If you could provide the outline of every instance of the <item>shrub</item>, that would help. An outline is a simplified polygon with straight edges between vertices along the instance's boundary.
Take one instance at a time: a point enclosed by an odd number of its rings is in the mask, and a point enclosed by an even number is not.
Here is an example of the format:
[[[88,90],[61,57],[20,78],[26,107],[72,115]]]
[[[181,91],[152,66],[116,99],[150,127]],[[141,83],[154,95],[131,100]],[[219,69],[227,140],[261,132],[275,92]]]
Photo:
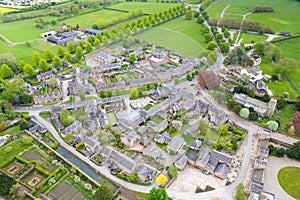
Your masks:
[[[268,124],[267,125],[270,130],[276,131],[277,130],[279,126],[278,122],[274,121],[270,121],[266,123]]]
[[[243,108],[239,111],[239,115],[244,118],[248,119],[249,117],[249,109],[247,108]]]

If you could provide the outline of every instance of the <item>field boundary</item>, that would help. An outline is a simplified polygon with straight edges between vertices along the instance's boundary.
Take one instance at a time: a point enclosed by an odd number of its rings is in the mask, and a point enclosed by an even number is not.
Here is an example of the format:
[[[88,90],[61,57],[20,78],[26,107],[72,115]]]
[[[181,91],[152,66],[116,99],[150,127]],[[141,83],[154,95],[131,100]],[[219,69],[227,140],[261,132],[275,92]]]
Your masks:
[[[289,40],[300,38],[300,35],[296,35],[298,36],[293,36],[280,38],[275,40],[272,40],[271,43],[275,44],[276,43],[284,41]]]

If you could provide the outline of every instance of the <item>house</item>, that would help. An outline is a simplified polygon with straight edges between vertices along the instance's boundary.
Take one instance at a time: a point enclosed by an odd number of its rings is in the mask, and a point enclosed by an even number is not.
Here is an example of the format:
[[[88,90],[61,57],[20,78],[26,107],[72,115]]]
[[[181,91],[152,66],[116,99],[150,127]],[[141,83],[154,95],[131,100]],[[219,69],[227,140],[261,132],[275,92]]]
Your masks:
[[[209,70],[202,70],[204,71],[200,71],[197,78],[198,82],[198,85],[205,88],[211,90],[209,89],[214,89],[218,87],[219,87],[219,79],[218,77],[213,71]]]
[[[210,123],[212,126],[216,126],[220,124],[225,124],[228,120],[228,116],[223,112],[225,111],[220,110],[215,107],[210,107],[208,110],[208,114],[210,122]]]
[[[188,159],[188,158],[187,156],[183,154],[183,155],[180,156],[174,163],[175,166],[178,170],[183,171],[187,163]]]
[[[113,62],[116,58],[116,57],[110,55],[102,51],[100,51],[97,55],[96,60],[99,62],[103,64],[108,64]]]
[[[243,106],[248,108],[253,107],[255,112],[259,114],[262,117],[267,116],[265,117],[270,117],[273,115],[276,108],[277,100],[272,98],[268,103],[262,102],[253,98],[250,97],[244,94],[239,94],[235,93],[232,99]]]
[[[260,66],[252,66],[254,67],[250,67],[242,69],[241,70],[241,75],[245,75],[244,74],[248,76],[249,77],[249,81],[254,82],[259,81],[257,80],[262,80],[264,78],[262,68],[261,70]]]
[[[72,134],[78,132],[80,128],[81,130],[82,126],[82,123],[76,120],[76,121],[72,123],[72,124],[67,127],[61,132],[63,136],[64,136],[68,134]]]
[[[153,121],[149,121],[147,124],[147,126],[153,130],[154,132],[159,133],[165,130],[168,126],[168,121],[165,119],[163,120],[158,124],[154,123]]]
[[[249,200],[276,200],[275,195],[271,193],[264,191],[257,191],[259,192],[252,190],[249,197]]]
[[[10,136],[11,135],[7,134],[3,136],[0,136],[0,148],[2,146],[9,140]]]
[[[171,91],[168,87],[162,86],[164,87],[157,87],[156,92],[154,98],[157,100],[169,97],[171,95]]]
[[[151,166],[146,164],[143,164],[136,170],[138,178],[143,182],[152,181],[153,177],[154,178],[157,171],[156,168],[155,168]]]
[[[121,133],[120,139],[121,137],[121,142],[128,148],[130,148],[134,146],[140,138],[139,134],[138,136],[134,131],[132,131],[127,134],[123,133],[122,135]]]
[[[191,142],[190,148],[194,150],[196,150],[200,149],[200,148],[202,144],[202,142],[200,138],[195,139],[192,143]]]
[[[147,117],[147,112],[143,110],[138,110],[140,111],[135,111],[130,113],[130,114],[125,117],[120,119],[119,122],[122,125],[131,130],[135,127],[136,127],[142,123],[146,121]]]
[[[181,136],[178,136],[174,137],[168,145],[167,148],[168,153],[174,152],[172,153],[178,153],[180,149],[181,149],[184,144],[184,140]]]
[[[152,84],[153,83],[158,82],[158,79],[154,77],[146,77],[144,78],[136,79],[128,81],[128,85],[136,87],[139,87],[144,86],[148,84]]]
[[[80,78],[81,77],[76,76],[75,78],[68,82],[68,88],[67,88],[69,96],[70,95],[76,95],[76,96],[82,93],[85,94],[86,94],[87,90],[87,85],[88,85],[87,81]]]
[[[285,36],[286,37],[291,36],[291,33],[289,32],[280,32],[279,35],[281,36]]]
[[[194,66],[193,63],[189,62],[190,63],[186,63],[179,66],[173,69],[171,73],[173,76],[173,77],[185,75],[186,74],[193,71],[194,70]]]
[[[54,72],[50,71],[45,72],[41,73],[36,76],[39,81],[45,81],[49,79],[50,79],[50,78],[55,76]]]
[[[94,135],[93,135],[89,137],[87,137],[82,140],[87,150],[91,153],[95,153],[100,150],[100,143],[98,139],[98,136]]]
[[[162,134],[156,134],[154,137],[154,141],[161,144],[169,144],[172,140],[172,139],[169,135],[169,133],[165,132]]]
[[[84,30],[84,34],[85,33],[95,36],[96,36],[97,33],[101,33],[99,34],[103,35],[103,31],[101,30],[99,30],[91,28],[87,28]]]
[[[47,129],[37,124],[35,125],[30,128],[29,128],[28,132],[31,134],[35,133],[36,132],[43,133],[47,132]]]
[[[187,152],[188,162],[189,163],[192,165],[195,165],[196,162],[199,157],[198,153],[196,153],[198,152],[192,149],[191,149]]]
[[[52,121],[57,129],[61,130],[60,131],[64,129],[64,127],[58,118],[52,118]]]
[[[55,91],[48,94],[40,95],[38,95],[33,97],[34,104],[42,104],[51,102],[60,100],[62,97],[62,93],[59,91]]]
[[[232,157],[218,151],[213,150],[209,150],[208,148],[206,149],[204,149],[201,156],[200,155],[200,159],[196,161],[195,167],[205,170],[219,178],[224,179],[225,179],[230,171],[230,164],[232,160]]]
[[[145,147],[146,146],[149,144],[150,144],[150,139],[149,141],[148,137],[145,137],[141,138],[139,143]]]
[[[112,147],[108,146],[105,146],[102,151],[103,161],[107,163],[110,168],[117,168],[121,170],[122,172],[123,173],[128,174],[128,175],[134,171],[136,167],[136,165],[135,161],[124,154],[121,153],[117,151]]]
[[[49,31],[44,33],[43,33],[39,36],[42,38],[48,37],[56,34],[56,31]]]
[[[183,134],[186,135],[191,135],[197,132],[198,130],[198,123],[195,123],[191,125],[186,129],[184,130]]]

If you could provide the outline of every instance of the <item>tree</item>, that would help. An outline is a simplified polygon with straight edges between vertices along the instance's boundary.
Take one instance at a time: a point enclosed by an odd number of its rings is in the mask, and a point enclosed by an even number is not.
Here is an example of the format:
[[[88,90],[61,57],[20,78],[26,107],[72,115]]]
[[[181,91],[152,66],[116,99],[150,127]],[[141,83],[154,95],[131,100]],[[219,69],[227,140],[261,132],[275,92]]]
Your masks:
[[[96,35],[96,37],[101,43],[102,39],[102,34],[98,32]]]
[[[237,186],[237,190],[235,196],[235,200],[246,200],[246,197],[244,193],[244,187],[242,183],[241,183]]]
[[[270,130],[275,131],[277,130],[279,126],[278,122],[274,121],[270,121],[266,123],[268,124],[267,125]]]
[[[60,58],[58,56],[54,56],[52,63],[54,67],[57,67],[62,66],[62,62]]]
[[[292,123],[293,127],[294,125],[295,132],[296,134],[300,134],[300,112],[298,111],[294,113],[291,119]],[[296,105],[297,108],[299,105]]]
[[[169,198],[165,189],[162,189],[153,187],[150,191],[149,198],[149,200],[169,200]]]
[[[107,187],[103,185],[102,184],[96,192],[94,196],[94,199],[101,200],[112,200],[113,196],[113,194],[111,190]]]
[[[110,35],[108,31],[109,30],[104,30],[104,36],[108,37],[106,38],[109,39],[110,39]]]
[[[187,74],[186,77],[187,80],[190,81],[192,80],[192,76],[189,74]]]
[[[70,52],[69,51],[65,51],[64,58],[65,60],[71,62],[73,57],[72,56]]]
[[[22,130],[24,130],[30,128],[30,124],[28,123],[26,119],[22,118],[19,123],[21,131]]]
[[[58,81],[53,75],[48,81],[51,87],[54,88],[58,87]]]
[[[58,45],[57,48],[56,55],[59,57],[63,57],[65,52],[64,48],[62,46]]]
[[[174,84],[179,84],[180,80],[179,82],[179,78],[175,77],[174,80]]]
[[[32,143],[33,139],[32,137],[26,136],[22,138],[22,143],[26,145],[28,145]]]
[[[89,35],[87,38],[87,43],[88,41],[91,45],[93,43],[95,38],[93,37],[95,36]]]
[[[216,42],[212,41],[211,41],[207,44],[206,49],[206,50],[210,50],[213,51],[217,46]]]
[[[290,148],[286,150],[286,155],[290,158],[298,160],[300,160],[300,142],[296,142],[298,143],[294,143]]]
[[[83,48],[84,48],[84,42],[82,40],[78,40],[78,45]]]
[[[20,71],[23,71],[24,66],[26,65],[25,61],[21,60],[18,62],[18,67]]]
[[[111,97],[112,95],[112,90],[108,90],[106,95],[107,97]]]
[[[217,33],[216,35],[216,39],[218,42],[219,44],[223,39],[223,35],[221,33]]]
[[[39,53],[35,51],[33,54],[32,59],[33,64],[34,62],[34,66],[38,66],[40,58],[39,55]]]
[[[193,15],[193,11],[191,10],[187,10],[189,11],[186,11],[185,15],[185,19],[190,20],[192,19]]]
[[[213,37],[211,34],[207,33],[204,34],[204,39],[206,43],[210,43],[208,42],[212,41]]]
[[[80,93],[79,96],[81,101],[84,101],[86,97],[85,94],[86,93]]]
[[[223,53],[228,53],[230,49],[229,44],[225,42],[224,42],[220,44],[220,48]]]
[[[14,73],[11,69],[7,64],[2,64],[0,68],[0,77],[3,78],[3,79],[12,77]]]
[[[39,63],[38,67],[41,72],[44,72],[48,70],[49,68],[49,67],[45,59],[41,58],[39,62]]]
[[[279,99],[276,105],[276,108],[280,110],[286,105],[286,103],[284,99],[282,98],[280,99]]]
[[[128,63],[129,61],[132,65],[136,60],[136,55],[135,54],[131,54],[128,59]]]
[[[258,118],[258,114],[255,112],[250,112],[249,117],[250,120],[252,121],[256,121]]]
[[[156,183],[160,186],[165,186],[165,184],[166,184],[168,180],[166,176],[162,174],[160,174],[156,179]]]
[[[279,64],[278,62],[275,66],[275,73],[280,74],[284,76],[286,76],[294,73],[297,67],[298,66],[297,61],[293,60],[295,59],[286,58],[282,58],[281,60],[280,58]]]
[[[201,119],[198,121],[198,130],[200,133],[200,134],[204,136],[205,135],[206,135],[209,129],[209,125],[205,120]]]
[[[249,115],[249,109],[247,108],[243,108],[239,111],[239,115],[244,118],[248,119]]]
[[[74,4],[71,8],[72,13],[76,15],[77,14],[79,13],[79,6],[75,4],[75,6]]]
[[[97,38],[96,38],[93,44],[93,47],[94,45],[97,49],[100,45],[100,40]]]
[[[139,98],[140,93],[139,89],[135,88],[136,87],[131,87],[130,90],[130,99],[135,99]]]
[[[77,58],[81,59],[83,55],[83,51],[81,47],[79,45],[78,47],[77,45],[75,54]]]
[[[105,92],[106,91],[101,90],[99,94],[99,95],[101,98],[105,98],[106,97]]]
[[[53,54],[49,49],[45,49],[44,54],[45,59],[47,62],[51,62],[54,55]]]
[[[229,38],[230,34],[231,33],[227,30],[224,31],[224,36],[225,38]]]
[[[200,15],[197,19],[197,23],[202,24],[204,23],[204,18],[201,16]]]
[[[74,42],[70,41],[67,43],[67,45],[66,50],[71,53],[73,53],[75,51],[75,47]]]
[[[16,184],[16,181],[12,178],[3,173],[1,173],[0,176],[0,196],[3,196],[4,197],[8,195],[11,187],[15,184]]]
[[[259,56],[263,56],[265,52],[265,47],[266,47],[264,43],[263,42],[259,42],[257,43],[253,46],[254,50],[254,53],[258,54]]]
[[[34,77],[36,74],[34,69],[30,64],[26,64],[23,68],[24,74],[30,78]]]
[[[107,37],[105,36],[103,36],[102,42],[106,45],[108,45],[109,41]]]
[[[89,42],[87,42],[85,46],[86,53],[89,53],[93,51],[93,47],[91,43]]]
[[[75,118],[70,115],[68,111],[69,110],[63,109],[62,109],[60,113],[60,120],[61,122],[65,127],[70,125],[71,124],[75,121]]]
[[[173,179],[177,178],[177,168],[174,166],[172,165],[168,167],[168,174],[172,177],[170,178],[175,178]]]

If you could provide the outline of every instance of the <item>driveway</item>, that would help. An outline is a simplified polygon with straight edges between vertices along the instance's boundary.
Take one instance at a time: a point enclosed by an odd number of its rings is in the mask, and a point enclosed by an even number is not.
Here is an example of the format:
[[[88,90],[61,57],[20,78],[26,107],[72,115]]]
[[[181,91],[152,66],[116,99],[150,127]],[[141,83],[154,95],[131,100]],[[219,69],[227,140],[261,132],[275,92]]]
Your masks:
[[[285,167],[291,166],[300,167],[300,162],[287,158],[279,158],[271,156],[269,156],[268,161],[268,163],[264,177],[264,191],[269,192],[275,194],[276,199],[281,200],[294,200],[294,198],[293,198],[286,193],[281,187],[278,181],[277,175],[280,170],[281,169]]]

